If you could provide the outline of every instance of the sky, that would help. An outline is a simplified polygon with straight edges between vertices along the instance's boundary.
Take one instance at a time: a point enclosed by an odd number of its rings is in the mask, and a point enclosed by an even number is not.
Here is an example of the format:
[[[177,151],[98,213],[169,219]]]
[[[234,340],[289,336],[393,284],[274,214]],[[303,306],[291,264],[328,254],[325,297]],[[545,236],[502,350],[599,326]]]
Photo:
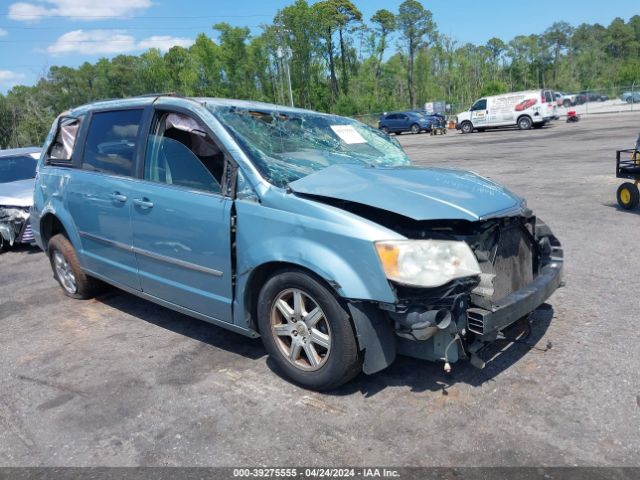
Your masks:
[[[211,25],[221,22],[250,27],[253,33],[260,34],[260,24],[271,22],[278,9],[291,4],[292,0],[61,0],[0,0],[0,93],[18,84],[32,85],[52,65],[78,66],[86,61],[94,62],[103,57],[110,58],[121,53],[138,54],[150,48],[158,48],[165,51],[175,45],[188,47],[201,31],[215,38]],[[542,32],[555,21],[564,20],[575,26],[581,23],[599,23],[607,26],[615,17],[629,18],[640,13],[640,2],[636,0],[538,0],[534,1],[485,0],[423,1],[423,5],[431,11],[440,32],[454,38],[459,42],[481,44],[495,36],[507,41],[518,35]],[[367,21],[378,9],[383,8],[396,12],[402,0],[353,0]]]

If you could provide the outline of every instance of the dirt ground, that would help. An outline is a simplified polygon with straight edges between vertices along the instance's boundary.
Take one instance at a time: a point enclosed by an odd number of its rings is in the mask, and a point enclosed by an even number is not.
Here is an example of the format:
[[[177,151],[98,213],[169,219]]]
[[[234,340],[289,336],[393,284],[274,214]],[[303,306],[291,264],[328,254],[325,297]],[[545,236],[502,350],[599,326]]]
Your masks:
[[[402,135],[399,139],[415,163],[469,169],[502,183],[528,199],[529,206],[549,224],[566,249],[566,285],[537,311],[529,345],[507,344],[482,371],[460,362],[448,377],[439,365],[402,357],[388,369],[373,376],[362,376],[339,390],[324,395],[303,390],[278,377],[259,340],[252,340],[113,290],[92,301],[74,301],[64,296],[52,277],[47,258],[35,248],[23,248],[0,255],[0,466],[85,466],[168,465],[229,466],[343,465],[436,466],[467,465],[640,465],[639,254],[640,211],[620,211],[616,206],[615,149],[632,147],[640,129],[640,113],[592,116],[575,125],[557,122],[539,131],[502,130],[464,135],[451,132],[444,136]]]

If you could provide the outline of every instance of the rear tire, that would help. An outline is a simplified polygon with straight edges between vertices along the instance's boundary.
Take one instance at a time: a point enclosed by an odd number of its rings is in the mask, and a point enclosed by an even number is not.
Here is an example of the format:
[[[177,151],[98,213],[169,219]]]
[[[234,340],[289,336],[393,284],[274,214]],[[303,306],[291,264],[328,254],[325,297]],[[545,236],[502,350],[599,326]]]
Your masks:
[[[571,106],[571,102],[568,100],[564,100],[563,102],[563,106],[566,108],[569,108],[567,107]]]
[[[463,134],[468,134],[472,133],[474,128],[473,127],[472,123],[468,121],[465,121],[461,124],[460,129]]]
[[[281,372],[294,382],[306,388],[322,391],[336,388],[352,379],[361,371],[361,360],[357,343],[349,314],[329,288],[311,275],[297,270],[282,270],[268,280],[261,290],[258,298],[257,317],[259,328],[265,348]]]
[[[526,116],[525,116],[518,118],[518,128],[521,130],[527,130],[531,129],[532,125],[532,121],[530,117]]]
[[[626,210],[631,210],[637,208],[640,202],[640,193],[637,186],[633,183],[629,182],[626,182],[619,186],[617,193],[617,200],[620,207]]]
[[[48,251],[50,262],[55,278],[58,282],[66,295],[72,298],[79,299],[88,299],[93,297],[98,291],[101,285],[101,282],[85,274],[80,265],[75,249],[67,238],[61,234],[56,234],[49,240]]]

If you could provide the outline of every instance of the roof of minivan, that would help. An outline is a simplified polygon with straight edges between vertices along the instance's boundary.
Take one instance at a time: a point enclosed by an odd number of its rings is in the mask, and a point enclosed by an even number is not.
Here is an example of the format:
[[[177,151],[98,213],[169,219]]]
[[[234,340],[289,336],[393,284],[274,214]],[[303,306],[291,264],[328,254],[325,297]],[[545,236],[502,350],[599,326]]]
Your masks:
[[[319,113],[311,110],[285,106],[263,102],[244,100],[216,98],[214,97],[185,97],[168,94],[159,94],[157,95],[149,95],[120,99],[103,100],[90,103],[74,108],[68,112],[72,115],[80,115],[95,109],[122,108],[128,108],[138,106],[146,106],[165,99],[171,99],[171,103],[183,101],[188,102],[194,102],[204,105],[208,105],[224,107],[234,107],[250,109],[275,110],[280,112],[315,113]]]

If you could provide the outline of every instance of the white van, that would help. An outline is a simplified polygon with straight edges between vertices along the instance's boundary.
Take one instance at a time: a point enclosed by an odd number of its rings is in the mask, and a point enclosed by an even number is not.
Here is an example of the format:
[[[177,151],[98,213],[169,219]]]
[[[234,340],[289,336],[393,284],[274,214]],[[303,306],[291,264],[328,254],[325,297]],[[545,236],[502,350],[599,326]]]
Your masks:
[[[552,90],[530,90],[532,91],[515,92],[481,98],[474,103],[469,110],[457,115],[456,128],[463,133],[471,133],[475,130],[480,131],[490,128],[509,126],[518,126],[521,130],[526,130],[532,127],[539,128],[552,120],[556,115],[556,103]]]

